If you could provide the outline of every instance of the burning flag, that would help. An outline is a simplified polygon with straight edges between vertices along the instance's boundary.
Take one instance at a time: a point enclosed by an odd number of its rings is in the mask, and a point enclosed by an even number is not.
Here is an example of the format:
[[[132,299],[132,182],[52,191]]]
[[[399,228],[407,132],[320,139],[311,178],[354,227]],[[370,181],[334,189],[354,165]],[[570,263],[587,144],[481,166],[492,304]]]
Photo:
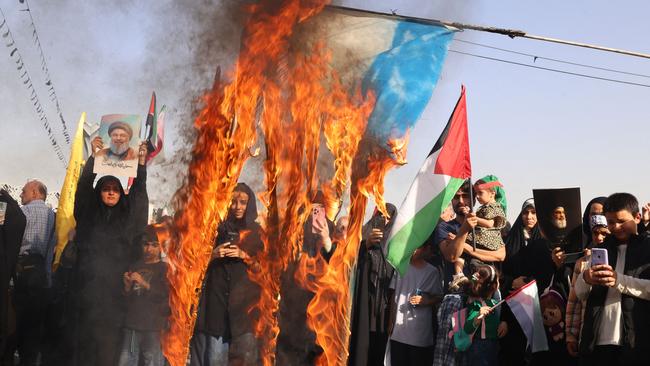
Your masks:
[[[451,116],[444,130],[428,156],[412,184],[399,210],[388,241],[388,261],[403,274],[406,270],[412,253],[428,239],[435,228],[441,213],[448,206],[456,192],[466,179],[471,178],[471,168],[467,122],[465,90],[464,85],[461,89],[461,95]]]
[[[63,185],[61,190],[56,217],[56,233],[57,243],[55,248],[54,269],[58,266],[63,251],[68,241],[68,233],[75,228],[76,224],[74,216],[74,207],[77,184],[84,162],[83,154],[84,144],[84,125],[86,117],[85,111],[81,116],[76,130],[71,149],[70,157]]]
[[[176,198],[181,203],[175,218],[177,233],[168,255],[177,270],[169,274],[171,307],[170,328],[163,338],[164,353],[173,366],[184,365],[193,328],[201,285],[213,246],[216,226],[226,217],[230,197],[245,163],[261,138],[265,190],[258,195],[266,210],[261,224],[264,249],[256,258],[255,270],[249,271],[250,279],[261,285],[260,298],[254,309],[241,309],[260,314],[254,330],[260,344],[261,364],[275,365],[275,352],[279,333],[278,316],[280,301],[292,302],[281,293],[280,280],[291,264],[297,262],[302,248],[304,225],[311,211],[311,199],[320,185],[327,203],[340,205],[350,191],[350,224],[346,241],[338,244],[328,264],[317,256],[298,271],[294,284],[315,294],[307,307],[307,322],[323,352],[315,362],[320,365],[342,365],[346,364],[349,329],[349,276],[358,251],[367,199],[371,194],[384,212],[383,181],[387,171],[401,162],[407,143],[406,132],[419,119],[430,99],[454,31],[439,25],[408,21],[365,12],[325,8],[326,1],[304,2],[296,0],[264,1],[250,5],[233,83],[225,86],[217,84],[204,99],[205,104],[195,122],[197,133],[187,184],[178,191]]]

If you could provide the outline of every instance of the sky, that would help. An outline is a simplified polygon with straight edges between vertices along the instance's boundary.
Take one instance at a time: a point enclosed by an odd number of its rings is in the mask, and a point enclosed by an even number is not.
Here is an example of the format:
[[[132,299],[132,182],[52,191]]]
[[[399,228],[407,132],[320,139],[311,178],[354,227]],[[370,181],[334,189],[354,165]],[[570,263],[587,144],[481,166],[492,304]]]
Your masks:
[[[505,186],[509,203],[509,219],[513,221],[522,202],[532,195],[532,188],[580,187],[583,204],[593,197],[620,191],[632,192],[643,202],[649,201],[647,160],[650,150],[650,88],[625,85],[532,69],[449,52],[426,116],[411,132],[407,165],[390,173],[386,181],[386,199],[399,205],[416,173],[438,137],[458,98],[461,83],[466,86],[473,174],[476,178],[495,173]],[[182,164],[172,160],[188,149],[179,133],[191,123],[191,112],[203,90],[211,85],[215,68],[220,64],[225,72],[230,69],[237,51],[236,1],[171,1],[143,2],[124,0],[108,2],[48,1],[31,0],[29,4],[54,86],[71,136],[81,113],[87,111],[89,120],[98,121],[104,113],[146,113],[152,89],[156,91],[159,102],[170,107],[164,164],[152,167],[149,185],[154,201],[164,202],[180,183]],[[627,1],[623,6],[599,0],[533,2],[516,0],[426,1],[336,1],[345,6],[421,17],[524,30],[532,34],[650,53],[650,24],[646,20],[650,5],[643,0]],[[53,152],[8,49],[3,44],[0,48],[0,148],[0,182],[20,186],[29,178],[40,178],[54,191],[63,183],[65,171]],[[536,55],[648,75],[650,60],[555,44],[470,31],[458,32],[449,49],[529,64],[604,77],[650,84],[650,79],[559,64],[506,53],[457,41],[464,40]],[[0,0],[1,7],[57,138],[67,157],[69,149],[63,139],[54,103],[48,97],[38,51],[33,41],[29,15],[18,0]]]

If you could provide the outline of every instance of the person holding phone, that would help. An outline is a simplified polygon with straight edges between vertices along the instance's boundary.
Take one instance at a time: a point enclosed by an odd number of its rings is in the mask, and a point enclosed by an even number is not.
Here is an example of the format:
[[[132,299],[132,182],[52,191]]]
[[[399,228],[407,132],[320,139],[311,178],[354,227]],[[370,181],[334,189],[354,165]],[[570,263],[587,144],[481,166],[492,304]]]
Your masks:
[[[318,266],[327,266],[337,247],[334,237],[335,225],[326,215],[327,203],[325,196],[322,191],[317,191],[311,198],[311,211],[303,227],[303,237],[301,250],[298,255],[297,260],[291,260],[281,278],[281,288],[280,293],[281,299],[278,320],[280,329],[292,329],[288,331],[281,331],[278,337],[276,351],[276,365],[314,364],[316,357],[324,351],[316,342],[316,335],[307,324],[307,308],[314,296],[313,289],[309,288],[315,279],[310,275],[304,276],[305,272],[298,269],[314,264]]]
[[[393,292],[389,287],[394,272],[393,268],[386,260],[384,247],[390,233],[397,211],[393,204],[387,203],[386,209],[389,216],[387,217],[376,209],[373,215],[363,228],[363,237],[359,250],[356,268],[353,279],[354,283],[354,290],[352,304],[350,348],[348,365],[366,366],[384,365],[384,355],[389,333],[390,311],[393,296]]]
[[[566,340],[567,350],[572,357],[578,357],[578,347],[580,336],[580,330],[582,325],[583,311],[586,302],[579,300],[576,294],[575,287],[577,279],[589,265],[591,261],[591,247],[593,246],[595,250],[603,244],[605,240],[610,234],[605,216],[600,214],[590,215],[591,237],[588,241],[589,247],[584,250],[584,256],[576,261],[569,294],[567,301],[565,321],[566,327]]]
[[[259,298],[260,288],[248,276],[248,268],[255,264],[255,256],[263,246],[260,235],[261,227],[255,222],[257,215],[255,196],[251,188],[244,183],[238,183],[234,190],[226,220],[219,226],[199,305],[195,331],[190,345],[191,349],[190,366],[200,366],[228,364],[258,365],[258,348],[253,332],[253,317],[246,312]]]
[[[650,354],[647,350],[650,340],[650,239],[636,234],[641,217],[637,199],[629,193],[615,193],[608,197],[604,205],[604,211],[611,237],[603,243],[604,252],[597,255],[593,249],[590,266],[576,280],[575,288],[578,299],[586,301],[579,350],[581,363],[592,365],[650,365]]]

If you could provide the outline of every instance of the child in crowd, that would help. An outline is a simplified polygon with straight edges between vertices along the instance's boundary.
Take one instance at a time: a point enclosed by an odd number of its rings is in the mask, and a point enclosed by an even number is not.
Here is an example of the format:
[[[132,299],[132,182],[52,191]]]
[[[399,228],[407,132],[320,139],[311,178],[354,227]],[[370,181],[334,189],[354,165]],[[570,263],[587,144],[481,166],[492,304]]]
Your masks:
[[[469,356],[469,363],[471,366],[482,365],[487,366],[498,365],[498,338],[504,336],[507,330],[506,322],[500,322],[500,312],[493,308],[499,301],[493,298],[499,286],[498,274],[493,266],[487,265],[483,265],[478,267],[467,287],[468,291],[468,303],[467,316],[463,330],[468,334],[474,334],[471,345],[467,352]]]
[[[637,235],[638,225],[641,220],[638,201],[633,195],[626,193],[615,193],[608,197],[604,205],[604,212],[611,235],[601,246],[607,251],[607,264],[591,264],[576,278],[575,289],[578,299],[585,301],[583,322],[580,335],[579,350],[582,365],[650,365],[650,354],[647,347],[650,343],[650,271],[647,266],[650,261],[650,239]]]
[[[566,310],[566,342],[568,353],[574,357],[578,357],[578,347],[580,331],[582,325],[583,311],[585,302],[578,300],[575,291],[575,285],[577,277],[586,269],[590,260],[591,248],[585,249],[585,256],[577,260],[575,264]],[[600,247],[610,233],[607,227],[607,222],[605,216],[597,214],[590,217],[591,237],[590,243],[596,247]]]
[[[143,259],[130,266],[129,271],[123,274],[124,291],[126,298],[127,306],[123,334],[123,339],[118,366],[162,366],[164,362],[160,340],[161,331],[166,327],[166,320],[170,312],[168,302],[169,286],[166,278],[167,270],[167,264],[161,261],[161,246],[154,225],[148,225],[142,239],[142,247]]]
[[[442,298],[442,288],[440,275],[437,269],[426,261],[431,254],[431,248],[428,244],[416,249],[411,258],[409,266],[404,276],[396,273],[389,286],[395,292],[394,305],[396,314],[393,329],[390,338],[390,359],[392,365],[432,365],[433,359],[434,334],[433,329],[433,306]]]
[[[505,213],[506,207],[505,193],[501,184],[496,176],[490,175],[477,181],[474,186],[475,197],[481,205],[476,213],[478,221],[475,231],[475,235],[470,233],[467,238],[467,243],[472,244],[475,236],[476,248],[491,251],[496,251],[500,249],[505,245],[501,233],[507,222]],[[452,291],[457,291],[460,287],[468,282],[468,278],[464,275],[463,270],[465,264],[463,258],[459,257],[454,263],[454,274],[448,289]]]

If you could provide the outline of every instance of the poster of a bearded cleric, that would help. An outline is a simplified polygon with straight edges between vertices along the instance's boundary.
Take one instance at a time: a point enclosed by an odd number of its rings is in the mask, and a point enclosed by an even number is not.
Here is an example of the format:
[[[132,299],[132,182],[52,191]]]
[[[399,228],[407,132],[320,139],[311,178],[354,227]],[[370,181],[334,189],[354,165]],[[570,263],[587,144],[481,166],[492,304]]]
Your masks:
[[[509,366],[650,365],[650,1],[564,0],[115,0],[93,1],[0,0],[0,366]]]
[[[139,148],[141,120],[140,116],[136,115],[111,114],[102,117],[96,139],[100,139],[96,146],[94,167],[92,172],[104,175],[110,175],[126,177],[135,177],[137,173],[138,153]]]

